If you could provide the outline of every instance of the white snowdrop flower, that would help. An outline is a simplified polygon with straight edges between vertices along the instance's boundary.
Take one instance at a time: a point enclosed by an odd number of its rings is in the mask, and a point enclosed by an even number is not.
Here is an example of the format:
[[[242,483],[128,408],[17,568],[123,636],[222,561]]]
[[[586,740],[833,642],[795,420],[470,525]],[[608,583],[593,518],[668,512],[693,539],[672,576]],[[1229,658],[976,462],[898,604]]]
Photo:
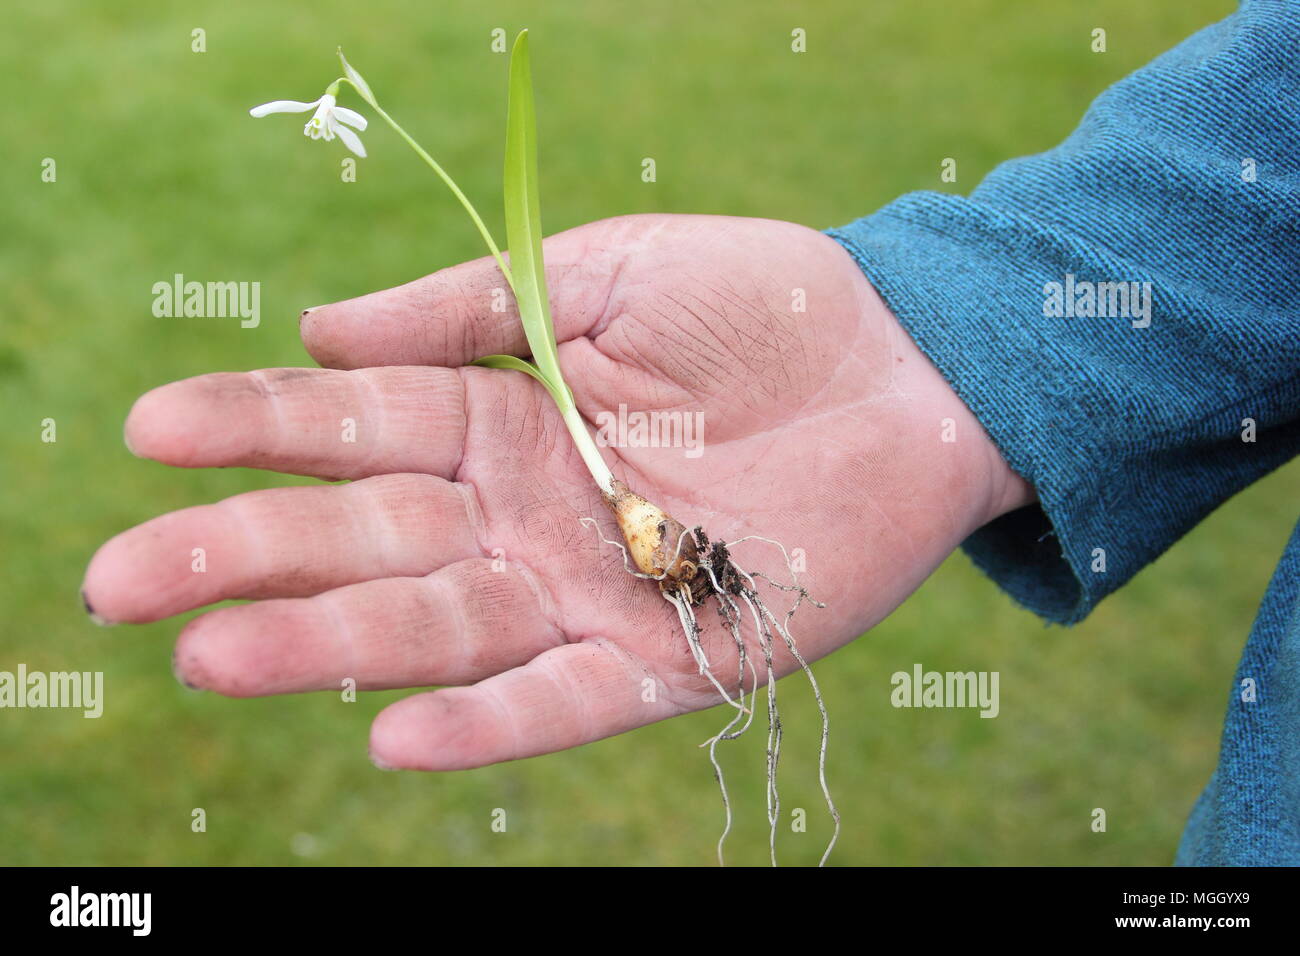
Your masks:
[[[364,116],[348,108],[338,106],[334,94],[328,91],[317,100],[309,103],[289,100],[272,101],[250,109],[250,115],[257,118],[276,113],[316,111],[304,127],[304,134],[313,139],[333,140],[336,136],[354,153],[362,157],[366,156],[365,149],[358,135],[350,127],[364,131],[368,124]]]

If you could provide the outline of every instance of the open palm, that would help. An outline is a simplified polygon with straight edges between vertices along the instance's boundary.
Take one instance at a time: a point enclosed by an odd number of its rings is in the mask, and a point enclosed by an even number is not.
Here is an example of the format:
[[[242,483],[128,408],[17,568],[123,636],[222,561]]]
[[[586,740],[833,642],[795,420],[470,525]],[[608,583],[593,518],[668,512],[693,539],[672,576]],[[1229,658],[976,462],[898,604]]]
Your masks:
[[[592,516],[613,537],[613,523],[545,390],[526,375],[465,365],[491,353],[527,354],[522,330],[495,263],[484,258],[397,288],[309,311],[302,320],[303,343],[323,368],[211,374],[164,386],[140,398],[126,422],[127,440],[137,455],[184,467],[246,466],[352,482],[260,491],[162,516],[109,540],[92,559],[83,588],[89,608],[107,621],[151,621],[232,597],[256,600],[203,614],[184,628],[174,654],[178,676],[189,684],[237,697],[339,688],[350,677],[361,689],[453,685],[409,697],[383,710],[372,727],[371,754],[381,766],[454,770],[559,750],[720,702],[717,690],[700,675],[672,607],[581,519]],[[800,581],[826,608],[803,605],[792,629],[810,661],[843,645],[889,613],[971,530],[1029,499],[1029,490],[1005,465],[972,416],[894,320],[843,248],[819,233],[789,223],[713,217],[636,216],[598,222],[547,239],[545,254],[561,362],[585,419],[619,411],[700,413],[703,453],[680,447],[605,448],[615,474],[687,525],[728,540],[756,534],[799,550]],[[736,650],[710,611],[701,640],[721,681],[735,689]],[[732,552],[738,565],[788,579],[784,558],[771,544],[747,540]],[[782,653],[778,674],[795,665]]]

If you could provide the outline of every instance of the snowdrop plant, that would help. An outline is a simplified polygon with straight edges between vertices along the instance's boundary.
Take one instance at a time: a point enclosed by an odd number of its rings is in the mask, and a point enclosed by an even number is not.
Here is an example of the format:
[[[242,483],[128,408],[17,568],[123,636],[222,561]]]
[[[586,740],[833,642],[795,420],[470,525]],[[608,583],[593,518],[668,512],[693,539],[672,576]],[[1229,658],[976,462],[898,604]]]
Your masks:
[[[476,359],[475,365],[524,372],[538,381],[554,400],[582,458],[619,527],[623,541],[602,540],[623,550],[625,571],[656,583],[661,594],[675,609],[694,662],[736,713],[721,731],[705,742],[722,792],[727,821],[718,844],[718,859],[731,825],[731,807],[716,750],[718,742],[738,738],[752,723],[762,667],[767,686],[767,796],[772,864],[776,864],[775,841],[779,812],[776,773],[783,733],[775,695],[774,653],[779,640],[810,680],[823,719],[819,782],[836,827],[821,861],[824,865],[839,835],[839,816],[826,786],[825,765],[828,730],[826,710],[816,682],[789,629],[793,615],[804,600],[816,604],[794,580],[794,572],[784,548],[773,540],[751,536],[739,540],[762,540],[780,549],[793,583],[781,584],[758,572],[747,572],[732,561],[728,542],[711,541],[700,527],[690,529],[612,475],[586,425],[561,371],[545,279],[538,189],[536,127],[527,31],[518,34],[511,53],[504,185],[506,232],[511,261],[509,265],[471,201],[429,153],[381,107],[368,83],[338,50],[342,73],[315,102],[276,100],[250,109],[251,115],[259,118],[275,113],[314,111],[303,132],[312,139],[339,140],[358,157],[367,155],[356,131],[366,131],[366,118],[336,102],[342,86],[349,85],[375,113],[388,124],[452,192],[469,215],[514,296],[533,361],[503,354]],[[715,597],[720,617],[738,656],[737,692],[733,695],[714,674],[702,644],[695,609]],[[780,618],[767,607],[758,591],[758,579],[793,596],[793,606]],[[756,664],[741,630],[750,622],[761,661]]]

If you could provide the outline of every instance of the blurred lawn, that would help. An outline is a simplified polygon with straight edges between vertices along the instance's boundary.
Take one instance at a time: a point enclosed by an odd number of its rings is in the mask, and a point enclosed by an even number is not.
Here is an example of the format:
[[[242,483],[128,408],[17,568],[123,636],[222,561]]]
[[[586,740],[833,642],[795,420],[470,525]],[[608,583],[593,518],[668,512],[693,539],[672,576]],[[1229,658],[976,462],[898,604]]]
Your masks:
[[[7,425],[0,433],[0,670],[104,670],[106,714],[96,722],[67,711],[0,711],[0,863],[514,863],[708,864],[721,819],[716,789],[700,742],[720,724],[715,710],[565,754],[442,777],[375,772],[365,758],[368,721],[395,693],[237,701],[183,691],[170,675],[170,645],[180,622],[101,631],[83,616],[76,592],[88,557],[103,539],[159,512],[294,480],[244,470],[180,473],[129,456],[119,427],[134,397],[154,385],[206,371],[303,364],[295,318],[303,307],[401,282],[481,251],[461,212],[384,129],[373,126],[357,184],[339,183],[340,147],[307,143],[298,117],[252,122],[246,108],[270,98],[314,98],[334,73],[333,48],[341,42],[392,110],[438,156],[485,211],[499,206],[506,58],[489,52],[490,29],[531,27],[538,94],[545,226],[552,232],[611,214],[653,210],[771,216],[823,227],[847,221],[915,188],[970,189],[997,161],[1055,145],[1098,91],[1233,7],[1227,0],[1064,2],[833,2],[797,13],[777,2],[556,4],[347,2],[81,4],[52,0],[12,8],[0,48],[8,76],[0,204],[7,222],[0,250],[0,397]],[[831,779],[845,822],[838,863],[1159,864],[1170,861],[1187,812],[1213,766],[1232,669],[1300,499],[1300,471],[1294,464],[1238,497],[1074,631],[1047,630],[956,557],[884,626],[817,667],[833,717]],[[827,835],[815,783],[816,712],[803,684],[789,680],[784,805],[809,808],[810,833],[782,835],[783,860],[814,863]],[[888,675],[917,661],[933,669],[1001,671],[1002,715],[891,709]],[[261,281],[263,325],[249,331],[232,320],[154,319],[150,286],[179,272],[190,278]],[[731,860],[765,861],[761,733],[725,753],[739,810]],[[959,183],[939,185],[938,164],[958,157]],[[1091,54],[1089,31],[1106,27],[1110,52]],[[1107,808],[1109,832],[1089,832],[1091,808]],[[807,29],[808,53],[789,52],[791,28]],[[39,182],[42,158],[57,159],[58,183]],[[40,421],[57,419],[58,443],[40,443]],[[507,834],[489,830],[494,807],[510,812]],[[190,832],[192,807],[207,809],[207,833]],[[657,159],[658,183],[640,181],[644,156]],[[207,53],[190,52],[192,28],[207,30]]]

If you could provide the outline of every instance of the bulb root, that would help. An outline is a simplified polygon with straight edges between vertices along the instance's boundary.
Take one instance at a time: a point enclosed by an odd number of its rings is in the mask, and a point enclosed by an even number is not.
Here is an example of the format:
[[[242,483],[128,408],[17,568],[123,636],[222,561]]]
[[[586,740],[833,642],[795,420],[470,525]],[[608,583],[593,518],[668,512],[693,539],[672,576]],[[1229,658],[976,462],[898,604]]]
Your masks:
[[[754,721],[759,683],[766,684],[768,735],[766,753],[766,795],[771,865],[777,866],[776,839],[781,807],[777,776],[784,732],[777,700],[774,656],[778,639],[809,681],[822,721],[819,755],[819,783],[834,829],[818,865],[826,864],[838,838],[842,823],[825,778],[830,721],[821,690],[790,629],[792,618],[804,602],[823,608],[798,581],[788,553],[778,541],[752,534],[731,542],[711,541],[700,526],[690,529],[615,478],[612,493],[602,495],[618,524],[624,541],[606,539],[593,518],[582,518],[582,524],[596,527],[602,542],[621,549],[627,573],[656,582],[664,599],[674,606],[695,665],[734,712],[723,728],[699,746],[707,748],[723,802],[725,823],[716,848],[720,866],[724,863],[723,848],[733,822],[731,801],[717,752],[719,742],[741,738]],[[695,611],[714,595],[721,624],[735,646],[737,661],[734,695],[716,676],[701,641],[702,630]],[[782,583],[759,571],[747,572],[733,561],[730,549],[748,540],[774,545],[782,554],[792,583]],[[778,618],[763,600],[757,584],[760,580],[775,589],[795,596],[784,618]],[[741,626],[751,620],[760,663],[756,663]]]

